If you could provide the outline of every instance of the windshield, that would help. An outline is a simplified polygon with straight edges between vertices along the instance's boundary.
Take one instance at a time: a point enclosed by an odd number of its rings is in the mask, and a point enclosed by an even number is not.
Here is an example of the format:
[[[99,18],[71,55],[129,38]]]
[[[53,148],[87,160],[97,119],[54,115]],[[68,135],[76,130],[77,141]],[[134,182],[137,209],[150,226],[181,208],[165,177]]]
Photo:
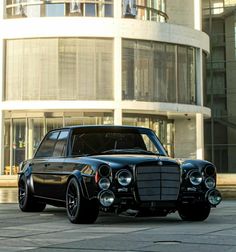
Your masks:
[[[72,136],[72,150],[71,154],[74,156],[87,155],[108,154],[108,153],[112,154],[129,153],[162,155],[166,156],[166,152],[156,136],[152,131],[142,132],[136,132],[138,131],[130,132],[122,132],[102,131],[97,132],[88,132],[74,133]]]

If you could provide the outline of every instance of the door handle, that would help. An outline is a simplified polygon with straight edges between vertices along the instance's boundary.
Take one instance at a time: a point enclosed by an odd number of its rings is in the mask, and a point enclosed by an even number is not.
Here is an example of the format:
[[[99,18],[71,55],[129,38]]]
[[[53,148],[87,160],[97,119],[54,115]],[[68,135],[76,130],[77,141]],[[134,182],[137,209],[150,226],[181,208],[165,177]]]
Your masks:
[[[50,163],[47,163],[43,165],[46,167],[50,166]]]

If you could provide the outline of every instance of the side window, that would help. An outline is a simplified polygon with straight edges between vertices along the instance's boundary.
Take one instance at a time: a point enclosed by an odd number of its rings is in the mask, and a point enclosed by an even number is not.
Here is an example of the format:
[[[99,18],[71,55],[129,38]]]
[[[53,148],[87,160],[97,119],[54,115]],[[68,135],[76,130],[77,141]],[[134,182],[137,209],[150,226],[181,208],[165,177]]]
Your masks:
[[[69,134],[69,131],[61,131],[56,143],[53,153],[54,158],[55,157],[58,157],[65,156],[66,152],[67,139]]]
[[[43,157],[51,157],[53,153],[55,145],[56,144],[59,133],[59,131],[50,132],[43,141],[39,147],[35,155],[36,158]]]

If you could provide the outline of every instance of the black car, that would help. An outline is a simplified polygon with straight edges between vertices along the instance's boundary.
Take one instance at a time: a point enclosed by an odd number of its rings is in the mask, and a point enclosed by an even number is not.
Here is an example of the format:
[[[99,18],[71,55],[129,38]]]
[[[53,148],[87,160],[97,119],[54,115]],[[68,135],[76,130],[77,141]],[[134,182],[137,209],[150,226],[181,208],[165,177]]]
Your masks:
[[[221,194],[216,188],[216,168],[212,163],[201,160],[187,160],[181,163],[174,159],[170,158],[154,132],[147,128],[124,126],[75,126],[50,131],[45,136],[32,159],[22,162],[18,183],[19,191],[18,195],[20,209],[25,212],[36,211],[43,211],[47,204],[66,207],[68,218],[73,223],[91,223],[95,222],[100,211],[131,214],[139,216],[165,216],[170,213],[177,211],[183,220],[202,221],[208,217],[211,209],[221,202]]]

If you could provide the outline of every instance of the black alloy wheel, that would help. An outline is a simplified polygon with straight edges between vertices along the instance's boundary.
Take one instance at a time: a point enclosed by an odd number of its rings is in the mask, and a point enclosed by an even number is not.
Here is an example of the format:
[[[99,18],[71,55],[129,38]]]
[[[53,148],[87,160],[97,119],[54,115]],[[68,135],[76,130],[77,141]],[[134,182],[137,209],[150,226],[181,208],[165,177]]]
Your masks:
[[[26,178],[22,176],[23,177],[20,177],[18,185],[18,198],[19,208],[24,212],[40,212],[44,210],[46,206],[46,204],[45,203],[37,202],[34,198],[30,193],[26,180]]]
[[[95,222],[98,216],[99,211],[98,204],[96,200],[88,200],[86,199],[82,196],[79,184],[76,178],[74,177],[69,180],[67,187],[66,194],[66,208],[68,217],[71,222],[75,224],[90,224]]]

